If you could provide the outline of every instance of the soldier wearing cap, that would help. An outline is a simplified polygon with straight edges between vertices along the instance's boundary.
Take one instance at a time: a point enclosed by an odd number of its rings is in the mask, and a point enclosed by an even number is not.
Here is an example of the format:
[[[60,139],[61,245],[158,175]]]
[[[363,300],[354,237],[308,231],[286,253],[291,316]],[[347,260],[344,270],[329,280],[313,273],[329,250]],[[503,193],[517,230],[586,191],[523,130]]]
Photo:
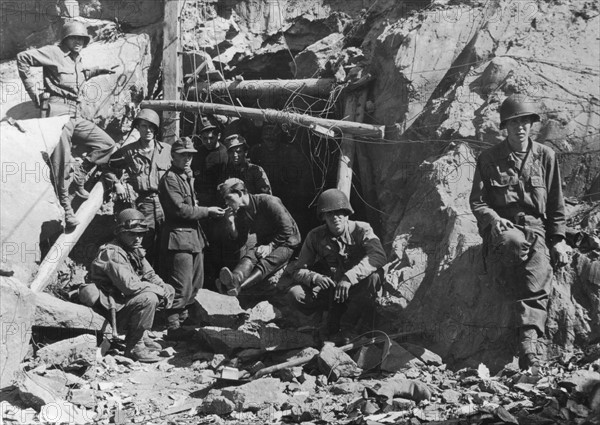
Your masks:
[[[159,277],[145,258],[141,242],[147,228],[144,215],[135,209],[127,209],[118,214],[114,240],[100,247],[98,254],[90,266],[89,283],[82,286],[79,291],[79,300],[106,315],[115,308],[118,327],[126,330],[125,354],[132,359],[142,362],[155,362],[159,360],[158,351],[163,348],[146,334],[151,329],[157,307],[170,308],[175,291]]]
[[[372,329],[374,319],[375,303],[381,284],[380,268],[386,263],[386,256],[380,241],[368,223],[348,219],[353,210],[346,195],[338,189],[328,189],[319,196],[317,204],[317,215],[325,223],[309,232],[303,245],[297,262],[291,271],[293,280],[297,284],[288,291],[287,297],[290,304],[305,314],[328,310],[327,320],[321,330],[323,338],[334,337],[340,332],[342,337],[349,338],[356,333]]]
[[[199,205],[204,206],[216,205],[218,200],[217,189],[218,184],[225,180],[225,172],[228,160],[227,150],[224,145],[220,143],[220,132],[219,123],[212,115],[202,116],[200,123],[201,127],[198,136],[193,138],[195,148],[198,152],[194,155],[191,166],[194,175],[195,187]]]
[[[229,135],[225,140],[225,144],[227,148],[229,159],[226,171],[226,178],[238,178],[244,182],[249,193],[254,194],[271,194],[271,186],[268,178],[263,168],[255,164],[250,163],[247,157],[247,153],[249,148],[244,137],[237,134]]]
[[[65,23],[62,29],[62,38],[59,44],[47,46],[22,52],[17,55],[17,68],[26,90],[36,107],[42,107],[36,91],[36,79],[31,67],[43,67],[44,94],[48,102],[47,110],[42,110],[43,117],[65,115],[72,117],[64,127],[58,144],[51,155],[50,162],[59,200],[65,211],[66,228],[75,227],[79,222],[75,217],[69,199],[69,192],[65,184],[70,168],[74,168],[74,193],[86,199],[90,194],[83,187],[86,175],[94,165],[105,165],[116,149],[114,141],[100,128],[90,121],[81,117],[80,100],[83,83],[93,77],[105,74],[113,74],[115,70],[96,67],[90,68],[84,65],[80,52],[91,41],[86,28],[82,23],[74,21]],[[71,144],[85,146],[90,152],[80,167],[71,158]],[[116,180],[115,176],[109,175],[110,180]]]
[[[246,253],[231,271],[227,266],[221,269],[219,277],[220,284],[224,285],[227,289],[229,294],[236,296],[242,291],[267,278],[286,264],[302,240],[296,223],[279,198],[268,194],[251,194],[242,180],[235,178],[230,178],[219,186],[219,191],[230,209],[228,213],[229,233],[232,238],[247,238],[249,234],[256,234],[256,242],[248,245]]]
[[[158,197],[158,191],[159,181],[171,165],[171,147],[157,139],[160,127],[160,119],[157,113],[150,109],[142,109],[131,124],[139,132],[139,139],[126,145],[113,155],[110,162],[111,166],[124,170],[123,182],[117,181],[114,186],[117,202],[115,203],[130,207],[134,206],[144,214],[148,228],[142,244],[149,262],[155,266],[157,243],[160,227],[164,221],[164,213]]]
[[[175,141],[171,148],[172,164],[159,183],[159,198],[165,214],[165,222],[162,229],[160,256],[160,273],[175,290],[175,297],[172,308],[168,313],[168,337],[175,340],[187,338],[188,334],[181,326],[188,315],[188,308],[192,303],[197,292],[203,285],[204,277],[203,252],[206,242],[199,220],[209,217],[221,217],[226,213],[223,209],[215,206],[207,207],[197,205],[192,172],[190,167],[193,154],[197,153],[190,138],[185,137]]]
[[[498,265],[502,277],[513,286],[516,296],[517,324],[519,331],[519,365],[524,369],[539,364],[537,341],[544,333],[553,270],[550,261],[561,267],[569,261],[570,249],[565,241],[565,210],[559,166],[555,152],[549,147],[531,140],[530,133],[533,124],[540,120],[534,101],[524,95],[516,94],[507,98],[500,107],[500,128],[507,130],[507,139],[481,153],[478,159],[470,200],[472,210],[477,220],[488,268]]]

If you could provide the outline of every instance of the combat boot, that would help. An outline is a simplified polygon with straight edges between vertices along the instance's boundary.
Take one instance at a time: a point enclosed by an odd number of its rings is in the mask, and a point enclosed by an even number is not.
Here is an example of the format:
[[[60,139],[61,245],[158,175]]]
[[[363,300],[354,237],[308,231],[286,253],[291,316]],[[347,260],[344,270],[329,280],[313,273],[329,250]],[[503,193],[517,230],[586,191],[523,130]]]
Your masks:
[[[69,231],[73,229],[80,224],[79,220],[75,216],[75,214],[72,208],[67,190],[64,188],[58,196],[60,205],[63,207],[65,214],[65,230]]]
[[[262,279],[262,271],[256,268],[252,273],[241,282],[238,286],[228,290],[228,294],[234,296],[238,296],[242,289],[251,287]]]
[[[161,360],[161,358],[156,350],[152,350],[147,347],[146,346],[143,340],[139,340],[132,348],[126,348],[125,352],[125,356],[129,357],[135,361],[138,361],[142,363],[152,363],[157,362]]]
[[[169,310],[167,320],[167,332],[163,339],[170,341],[187,341],[194,338],[196,333],[194,329],[185,328],[181,326],[180,315],[183,310],[177,309]]]
[[[145,332],[143,338],[144,345],[150,350],[155,351],[161,351],[163,347],[157,342],[148,336],[147,332]]]
[[[93,168],[94,164],[86,159],[84,159],[81,164],[74,162],[72,167],[73,173],[73,181],[71,185],[73,193],[77,196],[83,199],[88,199],[90,194],[84,187],[89,173]]]
[[[254,265],[250,259],[246,258],[242,258],[236,266],[233,271],[226,267],[222,268],[219,274],[219,279],[225,290],[230,290],[234,289],[239,288],[242,282],[249,276],[253,269]]]
[[[532,367],[539,367],[540,365],[537,349],[538,338],[537,331],[534,327],[523,327],[518,330],[520,335],[519,342],[519,368],[522,370],[526,370]]]

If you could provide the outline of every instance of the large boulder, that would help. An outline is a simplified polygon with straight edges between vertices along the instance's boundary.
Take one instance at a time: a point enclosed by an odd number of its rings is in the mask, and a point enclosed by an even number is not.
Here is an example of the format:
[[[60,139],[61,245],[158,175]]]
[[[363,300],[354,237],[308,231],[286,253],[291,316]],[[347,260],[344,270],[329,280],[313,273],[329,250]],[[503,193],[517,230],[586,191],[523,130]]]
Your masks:
[[[34,294],[25,286],[15,278],[0,277],[0,390],[12,385],[20,370],[19,366],[29,349],[29,342],[31,335],[31,327],[34,319],[35,307],[35,301]]]

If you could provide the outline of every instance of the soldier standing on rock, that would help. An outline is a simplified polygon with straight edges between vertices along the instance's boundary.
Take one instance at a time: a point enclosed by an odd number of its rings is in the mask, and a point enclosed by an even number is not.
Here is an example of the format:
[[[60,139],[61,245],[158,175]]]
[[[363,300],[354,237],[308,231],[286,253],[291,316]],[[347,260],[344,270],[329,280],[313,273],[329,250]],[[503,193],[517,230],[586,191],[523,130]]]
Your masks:
[[[65,211],[65,228],[73,228],[79,224],[71,207],[68,189],[65,184],[70,166],[74,168],[75,194],[86,199],[90,194],[83,187],[87,173],[92,169],[94,164],[101,165],[107,164],[110,157],[117,149],[114,140],[92,121],[82,118],[80,108],[82,84],[93,77],[105,74],[114,74],[114,70],[95,67],[85,68],[80,53],[88,44],[90,40],[86,27],[80,22],[66,22],[62,29],[62,39],[59,44],[28,50],[17,55],[17,68],[26,90],[35,105],[42,109],[42,117],[68,115],[72,118],[65,124],[59,142],[50,156],[50,163],[59,202]],[[71,144],[86,146],[91,152],[81,166],[75,167],[71,157]],[[31,67],[43,67],[44,93],[41,101],[36,90],[36,82]],[[116,177],[110,175],[109,179],[115,181]]]
[[[151,264],[155,266],[157,243],[160,227],[164,221],[164,213],[158,197],[158,188],[160,179],[169,168],[171,164],[171,147],[167,144],[161,143],[157,138],[160,125],[160,119],[157,113],[150,109],[142,109],[133,122],[133,126],[138,130],[140,137],[137,141],[126,145],[111,158],[110,165],[125,170],[125,185],[120,182],[116,182],[114,188],[118,202],[126,204],[130,207],[134,204],[136,208],[144,214],[148,228],[143,240],[142,245],[146,252],[146,257]]]
[[[539,365],[538,338],[544,334],[549,296],[553,274],[551,259],[558,268],[568,263],[571,251],[565,240],[565,211],[558,160],[554,151],[549,147],[533,141],[529,137],[532,124],[540,120],[534,101],[523,95],[517,94],[507,98],[500,107],[500,128],[507,128],[507,139],[481,153],[478,160],[470,200],[471,208],[477,220],[480,233],[483,239],[484,254],[490,258],[489,264],[497,263],[501,265],[504,279],[509,283],[513,282],[517,300],[517,324],[519,328],[519,365],[523,369]]]
[[[140,362],[155,362],[161,360],[157,352],[163,348],[159,344],[150,339],[146,332],[152,328],[157,307],[169,308],[173,302],[174,290],[159,277],[145,258],[141,243],[144,234],[147,230],[144,214],[132,208],[124,210],[118,214],[114,240],[102,246],[90,267],[90,283],[82,286],[79,291],[79,299],[85,304],[98,309],[101,313],[108,314],[112,308],[117,312],[116,320],[120,327],[127,329],[125,355]]]
[[[160,258],[160,273],[175,290],[175,298],[172,308],[167,313],[167,338],[174,340],[182,340],[191,335],[181,326],[188,316],[188,310],[198,290],[203,287],[204,277],[204,251],[206,240],[199,220],[209,217],[222,217],[226,213],[223,209],[215,206],[207,207],[197,205],[196,196],[193,189],[194,183],[190,166],[193,154],[197,152],[188,136],[175,141],[171,148],[172,158],[172,165],[162,178],[159,185],[159,199],[166,215],[161,237]]]

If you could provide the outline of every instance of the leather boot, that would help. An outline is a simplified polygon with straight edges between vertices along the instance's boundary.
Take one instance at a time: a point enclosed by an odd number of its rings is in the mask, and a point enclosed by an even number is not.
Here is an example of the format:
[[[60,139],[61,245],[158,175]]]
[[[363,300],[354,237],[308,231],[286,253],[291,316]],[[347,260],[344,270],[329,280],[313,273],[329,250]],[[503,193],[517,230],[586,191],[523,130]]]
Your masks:
[[[220,282],[225,288],[223,289],[229,290],[234,289],[239,287],[241,282],[251,273],[254,266],[251,260],[247,258],[242,258],[236,266],[232,272],[228,267],[223,267],[220,272],[219,277]]]
[[[81,164],[75,162],[72,168],[73,170],[73,183],[71,184],[73,193],[77,196],[84,199],[88,199],[90,194],[85,188],[84,186],[88,176],[89,172],[94,168],[94,164],[86,159],[84,159]]]
[[[518,330],[520,335],[519,342],[519,366],[521,370],[525,370],[535,366],[539,367],[540,363],[537,351],[537,343],[538,337],[537,330],[533,327],[523,327]]]
[[[59,202],[63,208],[65,212],[65,230],[71,230],[75,228],[80,223],[75,216],[74,212],[71,205],[68,192],[65,187],[60,192],[58,196]]]
[[[173,309],[168,311],[167,324],[167,333],[164,337],[165,340],[174,341],[184,341],[189,340],[193,338],[195,334],[195,330],[181,327],[180,316],[183,310],[179,309]]]
[[[242,282],[241,283],[239,289],[240,291],[245,288],[249,288],[257,283],[262,280],[263,275],[261,270],[259,269],[254,269],[250,275]]]
[[[150,350],[155,351],[160,351],[162,350],[162,346],[157,342],[150,338],[146,332],[145,331],[143,338],[144,345]]]
[[[157,362],[161,360],[161,358],[156,350],[152,350],[148,348],[145,344],[143,340],[139,340],[132,348],[126,348],[125,353],[126,356],[136,361],[143,363],[152,363]]]

